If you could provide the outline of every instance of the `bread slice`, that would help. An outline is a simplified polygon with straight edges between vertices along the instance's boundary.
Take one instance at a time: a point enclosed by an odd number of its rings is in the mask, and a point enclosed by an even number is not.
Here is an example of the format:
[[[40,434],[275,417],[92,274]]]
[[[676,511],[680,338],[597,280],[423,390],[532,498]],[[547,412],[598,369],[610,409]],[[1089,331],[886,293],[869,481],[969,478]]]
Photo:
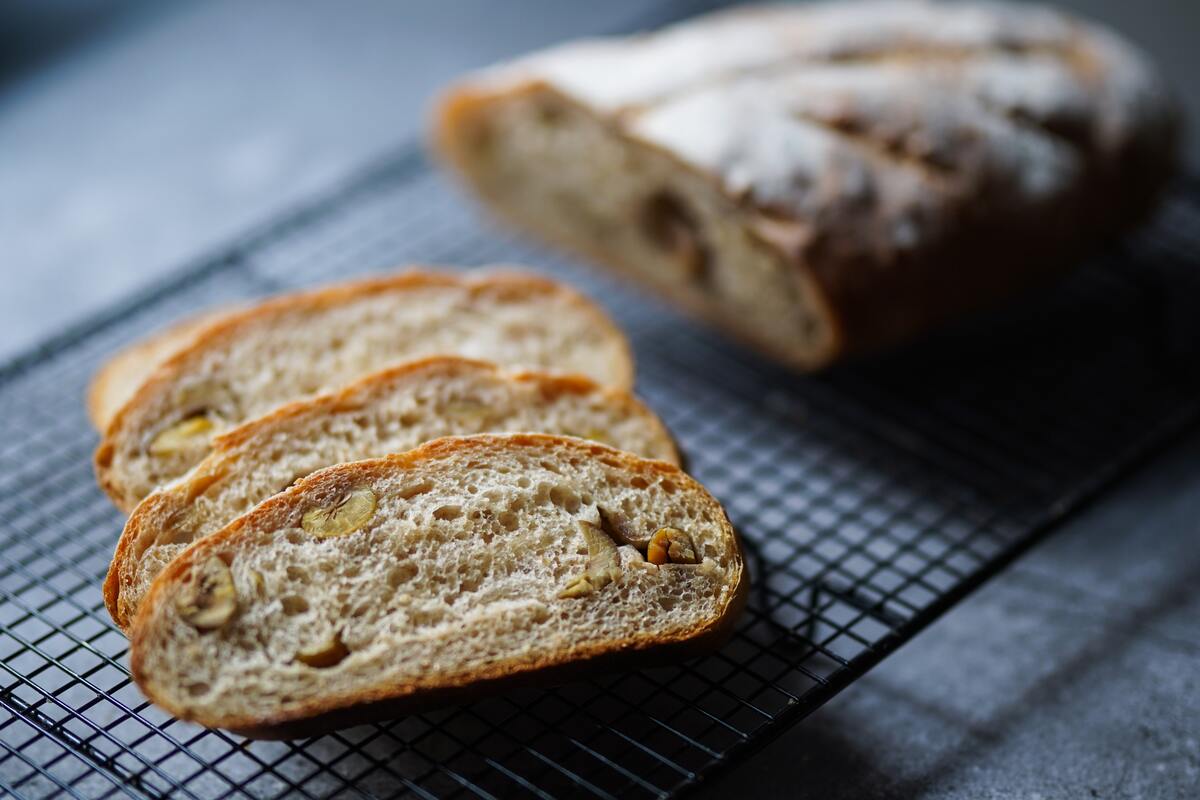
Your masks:
[[[692,478],[666,462],[645,459],[582,439],[533,434],[483,435],[439,439],[403,454],[335,466],[313,474],[182,553],[156,579],[133,624],[131,674],[149,699],[182,719],[259,736],[291,735],[460,700],[507,684],[560,680],[565,673],[628,665],[714,648],[730,630],[748,589],[738,540],[720,505]]]
[[[331,389],[379,369],[419,357],[444,353],[479,358],[506,365],[585,375],[602,384],[628,389],[633,383],[632,355],[625,337],[597,307],[571,289],[543,278],[512,272],[495,272],[466,276],[416,271],[285,296],[219,318],[195,334],[191,342],[160,365],[112,420],[96,452],[95,463],[100,484],[120,508],[127,511],[157,487],[183,474],[209,453],[211,437],[287,402]]]
[[[112,356],[97,372],[89,385],[86,404],[89,420],[98,432],[103,433],[114,416],[161,363],[190,343],[200,331],[227,311],[215,311],[188,319],[132,345]]]
[[[187,545],[217,531],[261,501],[322,467],[410,450],[420,443],[447,435],[513,431],[540,432],[593,439],[642,456],[678,464],[678,454],[667,430],[653,413],[625,390],[601,387],[582,377],[558,377],[530,372],[507,374],[490,364],[453,357],[435,357],[373,374],[338,392],[292,403],[215,438],[211,454],[181,479],[149,495],[135,509],[126,524],[105,583],[105,601],[111,616],[126,631],[153,578]]]
[[[647,34],[566,43],[468,76],[447,92],[436,114],[434,140],[447,162],[492,209],[521,228],[623,272],[798,368],[819,368],[850,354],[892,346],[1068,269],[1082,254],[1136,223],[1153,207],[1175,166],[1180,122],[1166,84],[1143,53],[1111,31],[1047,8],[1022,3],[868,1],[791,3],[723,10]]]

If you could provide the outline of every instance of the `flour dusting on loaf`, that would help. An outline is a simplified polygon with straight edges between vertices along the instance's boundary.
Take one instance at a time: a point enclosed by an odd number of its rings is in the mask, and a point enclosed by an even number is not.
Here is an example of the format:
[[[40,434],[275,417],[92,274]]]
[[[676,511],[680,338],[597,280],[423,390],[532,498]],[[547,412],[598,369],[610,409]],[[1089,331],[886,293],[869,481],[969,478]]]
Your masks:
[[[538,234],[627,272],[797,366],[816,368],[846,354],[897,343],[1066,268],[1093,245],[1136,222],[1151,207],[1172,169],[1178,126],[1174,106],[1161,80],[1140,51],[1103,28],[1047,8],[1023,4],[859,0],[855,2],[764,6],[725,11],[638,36],[569,43],[484,71],[449,92],[439,111],[437,138],[448,159],[501,215]]]

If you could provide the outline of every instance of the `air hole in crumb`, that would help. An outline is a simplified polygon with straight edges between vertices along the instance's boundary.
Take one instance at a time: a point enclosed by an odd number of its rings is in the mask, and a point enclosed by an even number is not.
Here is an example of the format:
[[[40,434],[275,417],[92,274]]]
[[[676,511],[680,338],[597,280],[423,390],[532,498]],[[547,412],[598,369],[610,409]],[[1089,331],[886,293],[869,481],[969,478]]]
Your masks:
[[[281,598],[282,609],[285,615],[292,616],[304,613],[309,610],[309,604],[303,597],[296,595],[288,595]]]
[[[674,194],[665,190],[657,192],[646,199],[640,210],[639,222],[642,235],[655,247],[677,265],[684,278],[704,288],[712,285],[711,253],[700,237],[700,226],[694,213]]]
[[[436,508],[433,513],[434,519],[449,521],[458,518],[462,513],[461,507],[456,505],[447,505]]]
[[[571,513],[575,513],[579,509],[581,504],[579,498],[570,488],[561,486],[554,486],[549,493],[550,501],[555,505]]]
[[[664,479],[660,484],[661,488],[668,494],[672,494],[676,492],[678,487],[674,482],[668,479]]]
[[[639,476],[634,476],[630,481],[630,486],[639,489],[644,489],[648,487],[648,483],[643,477]]]
[[[407,500],[430,491],[434,488],[432,482],[428,481],[424,481],[412,486],[401,489],[397,494],[401,498]]]
[[[501,511],[497,518],[499,523],[505,530],[510,532],[515,530],[517,527],[517,516],[513,513],[509,511]]]
[[[418,572],[417,566],[411,562],[406,562],[397,565],[389,571],[387,580],[390,587],[394,589],[409,582],[417,576]]]
[[[673,610],[677,603],[676,598],[672,596],[659,596],[657,601],[661,608],[667,611]]]
[[[189,683],[186,691],[193,697],[204,695],[208,693],[211,690],[211,686],[207,683],[203,682]]]
[[[531,485],[531,480],[527,476],[523,475],[516,480],[517,485],[521,488],[529,488]]]
[[[288,566],[286,569],[286,575],[289,580],[299,582],[306,582],[308,578],[307,572],[301,568],[293,566]]]

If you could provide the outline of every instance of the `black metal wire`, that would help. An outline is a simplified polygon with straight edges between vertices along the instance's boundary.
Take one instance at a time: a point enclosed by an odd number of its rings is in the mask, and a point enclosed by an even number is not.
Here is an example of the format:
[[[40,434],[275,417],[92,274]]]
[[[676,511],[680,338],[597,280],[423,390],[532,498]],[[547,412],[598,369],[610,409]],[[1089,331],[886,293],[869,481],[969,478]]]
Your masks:
[[[1200,315],[1169,311],[1200,302],[1200,185],[1181,185],[1155,226],[1060,286],[897,355],[851,365],[819,378],[799,378],[720,340],[616,282],[493,230],[410,149],[381,164],[342,189],[0,369],[0,790],[26,797],[538,797],[581,796],[633,798],[673,795],[709,779],[827,701],[1200,416]],[[199,308],[407,262],[532,263],[603,300],[630,333],[640,362],[639,392],[662,414],[690,457],[690,469],[723,501],[747,543],[755,591],[738,631],[722,652],[686,663],[540,691],[526,690],[464,706],[295,742],[249,742],[172,720],[143,701],[128,679],[124,638],[109,623],[98,588],[122,522],[93,483],[88,455],[95,442],[79,400],[93,368],[120,344]]]

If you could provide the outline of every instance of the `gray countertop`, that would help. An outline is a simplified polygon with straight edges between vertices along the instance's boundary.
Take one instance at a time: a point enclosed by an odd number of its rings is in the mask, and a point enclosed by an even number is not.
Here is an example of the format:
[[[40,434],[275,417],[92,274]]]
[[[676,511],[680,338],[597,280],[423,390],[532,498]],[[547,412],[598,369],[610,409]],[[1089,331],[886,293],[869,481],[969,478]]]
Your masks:
[[[0,21],[0,141],[0,359],[6,358],[324,187],[418,132],[431,90],[461,70],[570,35],[613,29],[644,13],[647,2],[555,3],[548,0],[496,3],[306,2],[112,3],[90,2],[86,28],[52,36],[45,6],[17,2]],[[846,797],[1180,797],[1200,794],[1200,451],[1198,437],[1190,439],[1031,553],[802,724],[704,790],[710,795]],[[1119,25],[1157,54],[1195,117],[1200,118],[1200,88],[1193,83],[1200,37],[1200,2],[1159,0],[1138,3],[1068,2]],[[1188,147],[1192,163],[1200,163],[1200,138],[1193,134]]]
[[[1200,437],[1193,437],[1027,555],[761,754],[717,781],[706,796],[734,796],[750,785],[764,797],[873,798],[1178,798],[1200,796],[1200,468]]]

